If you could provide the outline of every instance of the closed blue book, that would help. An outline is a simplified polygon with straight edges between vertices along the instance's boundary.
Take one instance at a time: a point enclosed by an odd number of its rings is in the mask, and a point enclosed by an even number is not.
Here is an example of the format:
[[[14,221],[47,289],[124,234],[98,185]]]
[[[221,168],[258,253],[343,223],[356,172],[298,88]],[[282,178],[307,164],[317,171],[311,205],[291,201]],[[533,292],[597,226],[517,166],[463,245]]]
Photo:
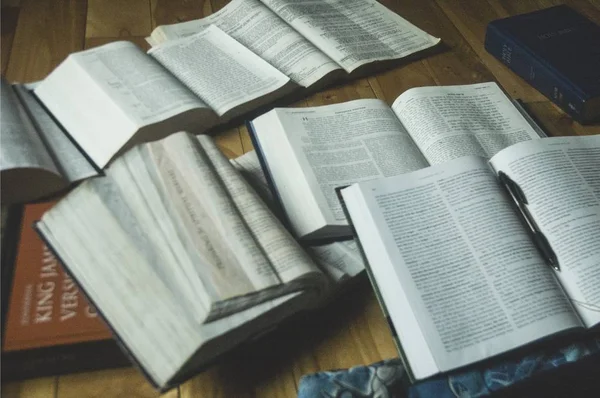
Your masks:
[[[485,41],[486,50],[505,64],[513,71],[550,99],[576,120],[582,123],[589,123],[600,119],[600,27],[574,10],[564,5],[558,6],[494,21],[488,25]]]

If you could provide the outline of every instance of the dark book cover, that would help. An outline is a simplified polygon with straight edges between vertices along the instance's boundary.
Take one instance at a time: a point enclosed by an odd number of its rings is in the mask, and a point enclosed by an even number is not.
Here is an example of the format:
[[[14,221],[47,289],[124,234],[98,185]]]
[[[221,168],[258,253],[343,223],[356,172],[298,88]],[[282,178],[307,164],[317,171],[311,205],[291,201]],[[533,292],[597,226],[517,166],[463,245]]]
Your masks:
[[[600,27],[568,6],[561,5],[546,9],[493,21],[488,25],[485,42],[485,49],[497,58],[578,121],[585,123],[600,119]]]
[[[113,339],[109,329],[75,283],[64,270],[60,262],[37,235],[31,225],[54,203],[50,202],[25,206],[20,230],[14,232],[20,232],[14,260],[14,267],[2,347],[2,377],[6,379],[19,379],[55,375],[123,366],[127,366],[129,362]]]

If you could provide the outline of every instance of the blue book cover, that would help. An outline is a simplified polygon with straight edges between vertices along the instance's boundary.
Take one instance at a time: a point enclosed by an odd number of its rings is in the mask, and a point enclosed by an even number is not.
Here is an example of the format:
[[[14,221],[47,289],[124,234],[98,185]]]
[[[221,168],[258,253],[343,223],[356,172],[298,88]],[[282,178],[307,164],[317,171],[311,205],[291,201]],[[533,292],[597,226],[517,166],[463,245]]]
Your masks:
[[[580,122],[589,122],[600,119],[600,27],[574,10],[564,5],[558,6],[494,21],[488,25],[485,43],[486,50],[499,59],[515,72]]]

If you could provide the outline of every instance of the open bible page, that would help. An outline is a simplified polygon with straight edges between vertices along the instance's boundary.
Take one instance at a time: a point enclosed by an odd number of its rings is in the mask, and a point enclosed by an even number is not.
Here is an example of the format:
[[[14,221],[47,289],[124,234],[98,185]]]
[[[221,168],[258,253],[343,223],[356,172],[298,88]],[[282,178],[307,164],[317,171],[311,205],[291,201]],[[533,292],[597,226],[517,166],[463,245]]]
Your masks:
[[[201,135],[197,137],[199,143],[212,163],[216,173],[223,182],[225,188],[246,225],[281,280],[285,283],[289,283],[296,279],[313,274],[320,275],[320,272],[312,260],[295,240],[241,175],[225,157],[211,138],[205,135]]]
[[[60,169],[62,175],[67,181],[72,182],[78,181],[99,174],[96,170],[71,141],[62,129],[34,97],[31,91],[21,85],[15,87],[17,94],[26,108],[28,114],[35,125],[37,130],[44,141],[54,161]]]
[[[380,177],[391,176],[419,169],[429,165],[388,105],[378,99],[364,99],[326,106],[305,108],[277,108],[273,111],[256,119],[253,123],[260,146],[269,167],[284,208],[299,236],[311,232],[312,228],[305,217],[307,206],[312,206],[314,212],[320,214],[328,225],[348,225],[335,191],[336,187]],[[297,199],[307,196],[307,192],[313,195],[310,202]]]
[[[497,154],[491,162],[495,169],[503,171],[515,181],[524,192],[528,203],[527,206],[539,227],[545,235],[558,258],[561,271],[555,274],[570,297],[576,309],[587,326],[591,326],[600,323],[600,136],[588,137],[564,137],[550,138],[519,144]]]
[[[45,146],[18,97],[13,87],[2,77],[0,81],[1,107],[1,119],[0,171],[17,168],[41,168],[58,175],[61,173],[54,163]]]
[[[466,157],[401,176],[360,183],[343,191],[346,204],[373,273],[403,344],[409,346],[419,340],[413,328],[420,330],[440,371],[445,371],[492,356],[554,333],[581,325],[567,298],[533,244],[488,164],[481,157]],[[405,324],[407,308],[413,313],[417,325]],[[416,356],[408,360],[419,362],[421,352],[415,352]]]
[[[364,270],[362,259],[357,246],[354,240],[349,240],[318,245],[305,245],[304,248],[317,263],[324,272],[328,275],[330,280],[336,283],[345,279],[354,277]],[[257,155],[255,151],[251,151],[231,160],[232,165],[236,168],[260,196],[270,209],[274,212],[275,206],[275,201],[262,169]],[[275,214],[281,217],[283,215]]]
[[[189,36],[199,32],[213,24],[219,28],[286,75],[293,81],[304,87],[308,87],[331,72],[340,68],[337,64],[314,46],[258,0],[233,0],[218,12],[201,19],[170,25],[160,26],[153,31],[151,37],[154,41],[153,47],[167,41]]]
[[[12,86],[2,78],[0,83],[1,105],[0,170],[2,181],[1,200],[5,204],[33,200],[55,192],[65,187],[67,183],[60,170],[49,153],[44,143]]]
[[[201,98],[221,117],[234,108],[274,92],[283,87],[289,82],[289,78],[225,33],[216,26],[212,25],[204,30],[194,35],[162,44],[150,50],[149,54],[162,64],[192,91]]]
[[[134,136],[142,127],[161,122],[181,113],[198,109],[208,109],[206,105],[158,63],[131,42],[117,42],[69,55],[34,91],[37,96],[99,168],[103,168]],[[199,126],[203,124],[202,119],[195,123]]]
[[[501,149],[521,141],[540,138],[538,134],[501,90],[495,82],[458,86],[428,87],[414,88],[406,91],[395,100],[392,107],[425,156],[431,164],[437,164],[463,156],[474,155],[490,158]]]
[[[418,51],[434,46],[440,40],[429,35],[374,0],[260,0],[312,43],[349,72],[365,64],[376,61],[402,58]]]

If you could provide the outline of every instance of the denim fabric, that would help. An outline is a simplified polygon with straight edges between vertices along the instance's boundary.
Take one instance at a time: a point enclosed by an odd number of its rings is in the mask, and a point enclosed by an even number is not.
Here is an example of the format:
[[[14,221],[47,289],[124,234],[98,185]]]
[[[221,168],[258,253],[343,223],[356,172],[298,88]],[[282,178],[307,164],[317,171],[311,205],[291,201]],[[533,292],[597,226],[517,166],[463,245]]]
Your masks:
[[[359,366],[344,370],[320,372],[302,377],[300,381],[298,398],[423,398],[467,398],[482,397],[535,375],[576,361],[589,355],[600,355],[600,337],[589,337],[583,341],[569,345],[557,350],[540,352],[526,356],[519,360],[505,360],[482,369],[472,369],[467,371],[451,373],[410,385],[407,375],[399,359],[386,360],[367,366]]]

